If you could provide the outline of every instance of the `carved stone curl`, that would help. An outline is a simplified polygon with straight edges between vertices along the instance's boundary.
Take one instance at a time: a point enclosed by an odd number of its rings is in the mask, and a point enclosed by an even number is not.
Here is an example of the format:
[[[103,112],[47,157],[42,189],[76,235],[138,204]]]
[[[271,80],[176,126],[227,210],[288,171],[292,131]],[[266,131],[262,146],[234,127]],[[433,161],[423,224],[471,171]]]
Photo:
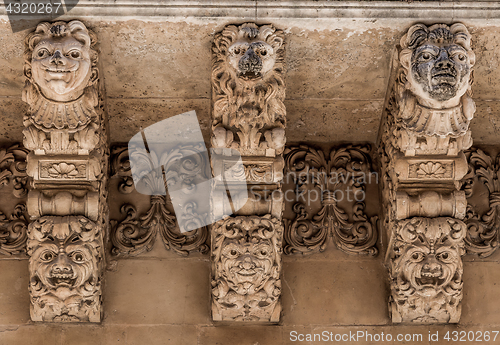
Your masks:
[[[377,217],[368,218],[365,212],[365,205],[366,185],[376,173],[371,170],[370,146],[349,146],[330,151],[329,158],[325,158],[324,152],[304,145],[296,147],[287,148],[285,152],[286,168],[286,179],[287,183],[293,182],[296,187],[296,202],[293,206],[293,210],[296,215],[294,220],[285,220],[285,245],[284,250],[285,254],[300,253],[304,254],[316,251],[321,252],[325,250],[329,236],[333,237],[336,246],[343,251],[350,254],[375,255],[379,252],[375,246],[377,238]],[[321,206],[311,218],[309,213],[313,205],[319,198]],[[348,212],[344,211],[345,206],[353,208]]]
[[[253,23],[246,23],[239,26],[229,25],[222,32],[217,34],[213,44],[212,81],[214,106],[213,110],[212,137],[212,147],[217,148],[232,148],[238,150],[241,155],[273,156],[282,153],[285,145],[285,116],[286,112],[284,104],[285,92],[284,76],[285,72],[284,56],[285,52],[283,31],[278,30],[271,25],[257,25]]]
[[[28,253],[30,257],[30,275],[31,317],[33,321],[78,322],[101,322],[101,289],[103,256],[102,239],[103,235],[99,225],[82,216],[68,216],[62,217],[46,216],[36,220],[29,225],[29,238],[27,243]]]
[[[429,218],[415,217],[397,223],[394,236],[390,244],[390,254],[391,264],[390,268],[392,293],[389,304],[393,322],[436,323],[456,323],[460,320],[462,293],[462,275],[463,271],[461,257],[465,252],[463,240],[466,234],[467,228],[462,221],[447,217]]]
[[[464,184],[462,188],[465,192],[467,198],[474,199],[474,190],[478,184],[483,184],[487,189],[488,194],[486,203],[488,208],[484,214],[479,214],[477,205],[471,201],[467,205],[467,211],[465,219],[468,229],[465,241],[466,249],[468,253],[477,255],[483,258],[487,257],[494,253],[499,244],[500,228],[500,155],[497,156],[494,162],[492,158],[480,149],[474,148],[466,152],[469,164],[469,171],[463,180]]]
[[[281,309],[280,297],[281,293],[281,283],[280,279],[283,226],[279,219],[269,216],[240,216],[219,221],[212,226],[212,316],[215,321],[255,321],[278,322]]]

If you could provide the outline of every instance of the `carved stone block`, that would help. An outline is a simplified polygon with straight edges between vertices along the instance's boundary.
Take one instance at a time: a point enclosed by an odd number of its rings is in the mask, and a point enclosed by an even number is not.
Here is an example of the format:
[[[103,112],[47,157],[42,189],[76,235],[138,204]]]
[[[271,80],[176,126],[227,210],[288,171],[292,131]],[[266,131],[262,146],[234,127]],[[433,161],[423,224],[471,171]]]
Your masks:
[[[88,321],[101,322],[101,291],[103,256],[102,231],[99,225],[82,216],[68,216],[62,217],[46,216],[36,220],[29,225],[27,246],[28,250],[30,274],[31,317],[33,321],[80,322]]]
[[[416,217],[397,222],[388,254],[391,260],[390,270],[391,280],[391,289],[390,308],[393,322],[436,323],[456,323],[460,320],[462,293],[462,275],[463,271],[461,257],[464,253],[464,243],[467,227],[462,221],[447,217],[427,218]]]
[[[281,262],[283,227],[281,220],[270,216],[252,216],[246,217],[240,216],[219,221],[212,226],[212,316],[215,321],[253,321],[278,322],[281,309],[280,297],[281,293]]]
[[[213,53],[212,76],[213,101],[212,146],[216,148],[232,148],[238,150],[242,156],[268,156],[272,157],[283,152],[285,141],[285,116],[286,112],[284,104],[285,92],[284,76],[285,72],[284,55],[285,57],[284,33],[270,25],[257,25],[253,23],[246,23],[238,26],[234,25],[227,25],[222,32],[216,34],[212,49]]]

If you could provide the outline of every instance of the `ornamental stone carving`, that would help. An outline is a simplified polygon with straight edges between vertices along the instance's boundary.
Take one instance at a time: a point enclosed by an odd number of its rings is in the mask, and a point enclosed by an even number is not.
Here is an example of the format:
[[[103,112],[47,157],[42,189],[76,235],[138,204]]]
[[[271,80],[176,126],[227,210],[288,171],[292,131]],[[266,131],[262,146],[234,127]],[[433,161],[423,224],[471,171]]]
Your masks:
[[[281,309],[281,304],[279,298],[281,294],[281,283],[280,279],[283,226],[280,219],[269,216],[260,217],[256,216],[240,216],[217,222],[212,228],[212,292],[213,296],[212,311],[212,316],[215,321],[257,321],[278,322]]]
[[[57,217],[47,216],[38,219],[29,225],[29,236],[27,244],[30,270],[31,317],[33,321],[80,322],[88,321],[93,322],[99,322],[101,313],[101,277],[103,261],[102,230],[99,225],[82,216],[73,216]]]
[[[462,181],[468,170],[467,160],[464,151],[472,145],[469,123],[474,114],[475,106],[471,97],[472,69],[476,58],[471,49],[471,36],[463,24],[458,23],[451,25],[438,24],[430,26],[419,24],[413,25],[402,38],[392,73],[393,77],[380,133],[381,191],[383,201],[384,225],[390,244],[385,258],[391,277],[390,309],[393,322],[456,323],[460,320],[462,292],[462,264],[461,260],[468,235],[464,221],[469,210],[466,191],[461,190]]]
[[[32,189],[28,193],[27,210],[33,222],[28,226],[28,248],[30,277],[31,317],[34,321],[67,322],[101,322],[101,296],[102,266],[104,261],[103,242],[108,222],[106,179],[108,152],[105,114],[100,102],[97,63],[96,36],[79,21],[44,23],[39,24],[35,30],[25,38],[25,74],[27,78],[22,99],[30,105],[29,110],[24,119],[24,146],[32,151],[27,156],[27,173],[32,179]]]
[[[212,317],[214,321],[259,322],[279,322],[281,308],[280,304],[281,286],[280,276],[283,233],[282,216],[284,201],[281,189],[283,179],[286,112],[284,104],[285,92],[285,56],[284,33],[271,25],[258,25],[254,23],[246,23],[238,26],[229,25],[215,35],[212,50],[212,97],[213,103],[211,140],[214,151],[211,160],[213,177],[210,210],[213,218],[219,215],[227,215],[226,219],[216,221],[212,226],[211,239],[212,251]]]
[[[284,77],[285,73],[284,54],[285,56],[284,33],[270,25],[257,25],[253,23],[246,23],[238,26],[232,25],[225,27],[223,31],[215,36],[213,47],[212,80],[213,98],[212,147],[217,148],[232,148],[238,150],[242,156],[253,155],[268,156],[282,153],[285,145],[285,116],[286,112],[284,104],[285,92]]]
[[[467,149],[473,144],[468,126],[475,112],[475,104],[471,97],[471,74],[475,59],[475,55],[471,48],[471,37],[467,29],[463,24],[458,23],[450,26],[438,24],[427,27],[422,24],[413,25],[401,40],[401,49],[399,53],[400,75],[396,83],[399,112],[395,114],[397,131],[395,145],[407,155],[424,154],[443,154],[456,155],[459,151]]]
[[[447,217],[427,218],[416,217],[397,222],[395,234],[390,243],[391,275],[391,287],[390,310],[393,322],[440,323],[457,323],[460,317],[462,294],[462,275],[463,271],[461,257],[464,253],[464,240],[467,229],[465,223],[456,219]]]

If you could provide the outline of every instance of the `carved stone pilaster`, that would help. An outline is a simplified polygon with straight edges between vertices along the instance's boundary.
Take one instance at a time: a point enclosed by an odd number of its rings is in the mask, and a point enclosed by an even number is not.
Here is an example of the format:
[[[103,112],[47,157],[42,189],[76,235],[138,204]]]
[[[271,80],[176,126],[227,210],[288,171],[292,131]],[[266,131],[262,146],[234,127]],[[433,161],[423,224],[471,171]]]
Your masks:
[[[470,47],[471,36],[464,25],[458,23],[450,26],[439,24],[428,26],[419,23],[411,27],[401,40],[393,66],[393,79],[390,88],[381,130],[380,142],[381,172],[381,189],[384,213],[384,225],[389,241],[386,259],[391,278],[390,310],[393,322],[456,323],[460,318],[460,302],[462,298],[462,270],[461,255],[463,255],[467,228],[463,221],[467,210],[466,192],[460,190],[462,178],[467,174],[467,162],[464,151],[472,145],[469,123],[474,114],[475,106],[471,96],[471,72],[476,58]]]
[[[258,25],[253,22],[240,25],[229,25],[216,35],[213,43],[212,78],[213,114],[211,143],[215,153],[212,157],[212,170],[214,177],[212,187],[211,210],[214,219],[220,219],[222,214],[229,218],[216,221],[212,227],[212,316],[215,321],[238,321],[279,322],[281,308],[280,303],[281,244],[283,239],[283,228],[281,221],[284,204],[281,190],[283,178],[286,112],[284,104],[285,92],[285,56],[284,33],[271,25]]]
[[[76,21],[41,22],[25,39],[25,75],[27,79],[22,99],[30,105],[29,110],[24,119],[24,145],[31,151],[27,158],[27,173],[33,180],[27,201],[28,213],[33,221],[28,228],[28,248],[30,276],[31,315],[32,321],[86,322],[101,322],[101,285],[103,270],[103,239],[106,232],[108,221],[106,190],[108,147],[106,129],[107,120],[102,103],[102,92],[99,88],[97,62],[96,37],[82,22]]]

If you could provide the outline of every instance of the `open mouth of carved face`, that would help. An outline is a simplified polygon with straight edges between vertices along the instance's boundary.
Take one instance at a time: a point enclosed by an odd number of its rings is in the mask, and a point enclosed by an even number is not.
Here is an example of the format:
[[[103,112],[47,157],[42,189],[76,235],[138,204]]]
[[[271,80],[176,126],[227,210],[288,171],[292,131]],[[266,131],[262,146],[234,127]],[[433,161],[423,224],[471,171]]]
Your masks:
[[[419,286],[426,287],[437,287],[441,285],[445,282],[445,279],[439,278],[441,277],[427,276],[423,276],[419,278],[414,279]]]
[[[241,79],[248,80],[254,80],[262,78],[262,76],[260,72],[252,71],[248,71],[244,73],[240,73],[239,76]]]
[[[69,274],[54,274],[49,278],[49,282],[54,286],[74,286],[76,282],[76,278],[74,278],[72,273],[67,273]]]

